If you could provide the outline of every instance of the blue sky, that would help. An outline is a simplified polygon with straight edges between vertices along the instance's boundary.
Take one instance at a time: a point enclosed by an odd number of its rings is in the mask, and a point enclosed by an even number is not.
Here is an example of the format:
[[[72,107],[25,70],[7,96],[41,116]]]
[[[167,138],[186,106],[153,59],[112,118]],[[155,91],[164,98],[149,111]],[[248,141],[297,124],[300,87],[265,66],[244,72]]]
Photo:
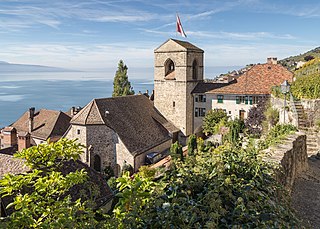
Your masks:
[[[312,1],[290,0],[283,1],[261,0],[170,0],[139,0],[135,1],[125,0],[65,0],[0,0],[0,60],[15,63],[36,64],[77,69],[103,69],[116,67],[119,59],[123,59],[129,67],[141,68],[153,66],[153,50],[170,37],[184,39],[175,33],[176,12],[178,12],[187,36],[186,40],[205,50],[205,66],[239,66],[251,63],[263,63],[269,55],[281,58],[298,54],[319,46],[320,30],[320,2],[316,0]]]

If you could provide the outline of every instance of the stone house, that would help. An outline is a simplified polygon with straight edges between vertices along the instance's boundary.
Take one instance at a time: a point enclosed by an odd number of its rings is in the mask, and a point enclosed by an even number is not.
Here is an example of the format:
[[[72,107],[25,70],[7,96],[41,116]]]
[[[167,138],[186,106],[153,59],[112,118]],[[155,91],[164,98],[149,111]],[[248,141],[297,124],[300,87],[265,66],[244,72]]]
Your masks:
[[[41,109],[37,112],[33,106],[26,112],[15,122],[9,126],[2,129],[0,135],[0,151],[11,151],[11,154],[18,150],[21,150],[25,148],[42,143],[50,139],[50,141],[56,141],[60,139],[64,134],[68,128],[70,124],[71,117],[65,113],[60,111]]]
[[[130,164],[136,173],[140,166],[145,164],[145,157],[148,152],[162,152],[168,149],[172,143],[172,140],[179,130],[163,117],[154,107],[152,102],[145,95],[135,95],[133,96],[126,96],[110,98],[94,99],[72,118],[70,127],[64,137],[71,139],[76,139],[86,147],[80,159],[86,164],[98,171],[103,171],[110,166],[114,171],[117,176],[125,163]]]

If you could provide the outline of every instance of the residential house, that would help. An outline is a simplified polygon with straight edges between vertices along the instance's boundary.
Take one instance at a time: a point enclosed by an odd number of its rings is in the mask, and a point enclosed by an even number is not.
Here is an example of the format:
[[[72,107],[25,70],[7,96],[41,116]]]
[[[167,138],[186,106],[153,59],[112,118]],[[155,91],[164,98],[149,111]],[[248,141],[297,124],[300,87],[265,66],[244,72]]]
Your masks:
[[[26,112],[15,122],[9,126],[2,129],[0,135],[0,152],[4,151],[13,153],[17,150],[21,150],[25,148],[28,148],[33,145],[37,145],[46,141],[50,138],[50,141],[56,141],[60,139],[64,134],[68,128],[70,124],[71,117],[65,113],[60,111],[41,109],[37,112],[33,106]]]
[[[292,83],[293,73],[288,70],[279,64],[277,62],[276,58],[268,58],[267,63],[254,65],[248,71],[241,75],[236,79],[232,79],[228,82],[223,84],[208,82],[200,82],[193,91],[194,101],[194,126],[200,128],[203,118],[207,110],[223,109],[232,119],[237,118],[244,119],[246,118],[251,107],[256,105],[260,99],[270,97],[272,86],[279,85],[286,80]]]
[[[86,147],[81,157],[81,160],[98,171],[103,171],[107,168],[112,168],[117,176],[124,164],[130,164],[135,172],[140,166],[145,164],[145,157],[147,153],[154,152],[162,152],[168,149],[176,137],[179,130],[163,117],[154,107],[152,102],[144,95],[127,96],[108,98],[94,99],[72,118],[70,127],[64,137],[71,139],[76,139]]]

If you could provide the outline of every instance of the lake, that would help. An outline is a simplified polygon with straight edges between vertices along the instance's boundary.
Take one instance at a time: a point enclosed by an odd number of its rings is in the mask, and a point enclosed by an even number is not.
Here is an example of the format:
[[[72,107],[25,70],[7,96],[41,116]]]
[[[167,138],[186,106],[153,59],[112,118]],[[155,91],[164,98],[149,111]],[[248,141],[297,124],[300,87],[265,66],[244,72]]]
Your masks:
[[[95,98],[104,98],[112,96],[113,86],[113,79],[105,79],[102,77],[99,78],[97,73],[86,73],[88,77],[79,78],[80,73],[38,73],[29,75],[21,74],[0,76],[0,128],[9,125],[15,121],[26,111],[31,107],[35,107],[37,110],[42,108],[65,111],[69,110],[73,106],[84,106]],[[140,91],[145,92],[146,90],[153,91],[153,75],[151,80],[147,79],[136,79],[130,80],[133,87],[136,93]],[[39,80],[39,75],[43,76],[47,80]],[[78,74],[78,78],[72,77]],[[102,72],[100,75],[103,76]],[[54,75],[55,77],[50,77]]]

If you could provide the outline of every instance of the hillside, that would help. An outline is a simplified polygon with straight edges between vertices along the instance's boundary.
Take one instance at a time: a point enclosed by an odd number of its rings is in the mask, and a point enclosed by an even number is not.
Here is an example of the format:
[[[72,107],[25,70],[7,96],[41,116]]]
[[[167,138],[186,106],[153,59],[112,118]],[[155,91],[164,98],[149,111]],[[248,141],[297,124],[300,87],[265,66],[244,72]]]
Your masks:
[[[311,56],[315,58],[320,58],[320,47],[315,48],[305,53],[299,55],[293,56],[291,56],[279,61],[279,63],[290,70],[294,70],[296,67],[297,62],[301,61],[305,62],[307,61],[309,56]]]

